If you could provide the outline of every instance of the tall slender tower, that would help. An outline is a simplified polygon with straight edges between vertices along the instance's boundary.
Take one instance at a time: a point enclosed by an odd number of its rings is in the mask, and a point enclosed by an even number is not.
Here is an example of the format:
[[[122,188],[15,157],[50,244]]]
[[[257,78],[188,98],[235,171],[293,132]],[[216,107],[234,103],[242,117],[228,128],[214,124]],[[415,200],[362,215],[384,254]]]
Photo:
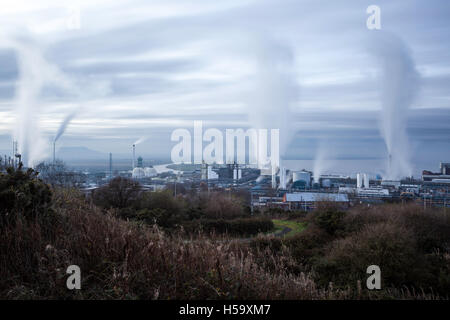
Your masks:
[[[12,165],[15,169],[17,167],[16,163],[16,159],[15,155],[17,154],[17,141],[13,140],[13,148],[12,152],[13,150],[12,157]]]
[[[109,176],[111,180],[113,176],[112,175],[112,153],[109,153]]]
[[[135,167],[135,144],[133,144],[132,147],[132,171]]]

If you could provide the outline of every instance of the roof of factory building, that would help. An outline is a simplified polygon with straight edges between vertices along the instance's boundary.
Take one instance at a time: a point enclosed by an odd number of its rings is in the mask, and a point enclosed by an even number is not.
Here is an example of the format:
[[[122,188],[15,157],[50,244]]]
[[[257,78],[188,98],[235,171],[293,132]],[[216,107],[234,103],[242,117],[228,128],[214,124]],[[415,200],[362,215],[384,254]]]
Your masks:
[[[289,193],[285,194],[284,201],[287,202],[310,202],[323,201],[344,202],[348,202],[349,200],[347,194],[331,193],[309,192],[302,192],[300,193]]]

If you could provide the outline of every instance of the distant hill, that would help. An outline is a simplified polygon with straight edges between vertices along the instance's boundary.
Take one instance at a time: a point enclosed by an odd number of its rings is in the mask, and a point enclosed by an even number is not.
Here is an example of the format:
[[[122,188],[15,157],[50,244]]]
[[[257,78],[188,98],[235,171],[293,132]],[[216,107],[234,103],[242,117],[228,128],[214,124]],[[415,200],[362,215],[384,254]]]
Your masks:
[[[108,154],[93,150],[86,147],[80,146],[74,147],[62,147],[56,150],[56,158],[66,161],[75,160],[87,160],[104,159],[108,159]]]

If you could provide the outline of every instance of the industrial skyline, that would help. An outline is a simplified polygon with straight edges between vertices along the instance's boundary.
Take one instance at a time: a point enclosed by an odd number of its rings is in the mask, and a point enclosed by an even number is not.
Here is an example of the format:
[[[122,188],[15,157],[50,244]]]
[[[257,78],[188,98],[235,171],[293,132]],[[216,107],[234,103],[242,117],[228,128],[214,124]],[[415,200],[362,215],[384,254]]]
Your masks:
[[[18,1],[11,1],[0,10],[0,15],[5,26],[0,36],[0,150],[10,150],[17,114],[15,107],[19,95],[23,95],[21,67],[31,67],[26,61],[43,61],[25,75],[44,79],[32,108],[24,113],[37,112],[33,116],[40,126],[38,134],[32,135],[34,144],[39,147],[38,158],[52,158],[52,141],[57,139],[57,148],[82,146],[106,154],[125,154],[133,142],[142,137],[147,137],[139,146],[141,154],[169,159],[171,150],[170,133],[177,127],[191,127],[194,120],[202,120],[207,127],[226,128],[247,128],[260,124],[276,127],[288,127],[287,139],[282,137],[284,159],[315,159],[318,153],[325,159],[385,159],[387,155],[386,144],[380,131],[382,101],[380,97],[379,70],[369,45],[376,41],[375,33],[396,37],[404,44],[420,77],[420,84],[404,117],[405,127],[410,146],[409,157],[415,172],[450,157],[450,111],[448,86],[450,77],[450,66],[447,58],[450,5],[445,1],[437,1],[432,7],[422,1],[378,1],[382,11],[382,30],[367,30],[365,9],[371,1],[345,2],[323,1],[319,4],[309,1],[230,1],[226,3],[165,1],[129,1],[119,5],[111,1],[80,2],[78,10],[71,10],[71,2],[42,1],[32,6],[24,6]],[[74,13],[79,14],[79,25],[69,28],[67,24]],[[35,55],[28,60],[19,52],[29,52],[29,48],[37,48]],[[58,140],[58,128],[67,131]],[[55,84],[55,78],[66,80]],[[25,103],[31,98],[25,94]]]

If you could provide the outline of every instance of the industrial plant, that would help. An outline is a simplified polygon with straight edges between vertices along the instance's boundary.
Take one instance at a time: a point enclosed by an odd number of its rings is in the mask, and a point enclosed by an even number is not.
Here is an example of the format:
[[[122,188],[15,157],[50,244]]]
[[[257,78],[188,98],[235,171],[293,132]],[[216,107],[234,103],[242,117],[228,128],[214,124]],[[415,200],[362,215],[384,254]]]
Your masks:
[[[434,206],[449,207],[450,163],[441,161],[438,172],[423,170],[421,179],[408,178],[393,180],[384,179],[379,176],[371,176],[367,173],[357,172],[352,175],[330,174],[318,174],[308,170],[290,170],[283,166],[267,169],[258,169],[255,165],[229,164],[208,164],[204,161],[200,164],[152,164],[136,153],[136,144],[132,144],[130,167],[115,168],[113,154],[109,152],[109,159],[105,159],[104,170],[69,171],[71,178],[76,177],[77,186],[87,194],[118,176],[133,179],[139,182],[143,190],[155,191],[179,185],[179,189],[199,191],[205,190],[209,191],[246,192],[250,194],[249,206],[254,210],[264,210],[268,208],[278,208],[284,210],[313,210],[318,202],[330,201],[345,207],[357,204],[373,204],[387,202],[401,202],[412,201],[425,206]],[[0,167],[2,171],[9,167],[19,168],[23,157],[18,151],[18,143],[14,140],[11,154],[3,156],[0,160]],[[53,142],[53,152],[52,159],[49,163],[49,170],[61,170],[61,161],[56,158],[55,147],[56,138]],[[41,177],[47,177],[42,172]],[[65,173],[59,172],[60,177]]]

